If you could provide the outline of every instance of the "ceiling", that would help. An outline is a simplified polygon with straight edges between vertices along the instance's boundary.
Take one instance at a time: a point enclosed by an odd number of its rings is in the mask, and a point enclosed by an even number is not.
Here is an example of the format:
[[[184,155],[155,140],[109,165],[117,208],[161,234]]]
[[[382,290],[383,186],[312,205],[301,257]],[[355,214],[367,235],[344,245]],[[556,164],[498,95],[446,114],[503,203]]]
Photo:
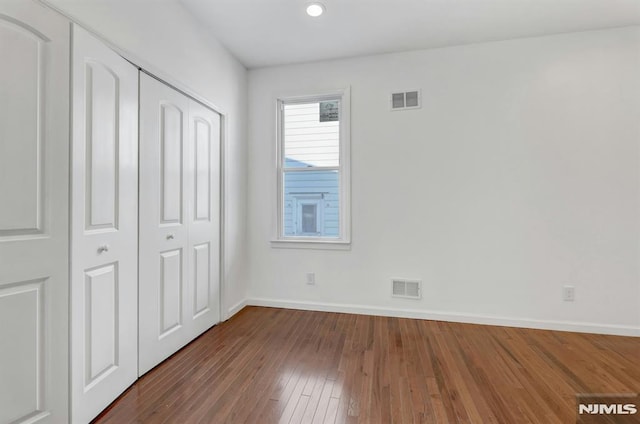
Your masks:
[[[305,14],[306,0],[180,0],[190,13],[206,27],[246,66],[251,68],[310,61],[439,47],[569,32],[617,27],[640,24],[640,0],[320,0],[326,7],[326,13],[318,18],[311,18]]]

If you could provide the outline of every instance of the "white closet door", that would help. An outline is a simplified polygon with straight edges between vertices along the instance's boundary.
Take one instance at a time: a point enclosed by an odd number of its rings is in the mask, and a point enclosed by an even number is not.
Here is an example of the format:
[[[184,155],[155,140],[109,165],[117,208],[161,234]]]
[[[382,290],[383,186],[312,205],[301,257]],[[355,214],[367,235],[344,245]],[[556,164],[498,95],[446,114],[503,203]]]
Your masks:
[[[74,25],[73,32],[72,88],[73,92],[72,184],[71,342],[72,354],[72,417],[74,423],[87,423],[107,406],[137,378],[137,260],[138,72],[136,68],[82,29]]]
[[[139,371],[142,375],[207,329],[219,321],[219,145],[220,120],[218,115],[148,75],[140,74],[140,154],[140,235],[139,258],[140,262]]]
[[[69,24],[57,14],[32,1],[18,1],[2,0],[0,4],[0,423],[63,423],[68,421],[68,243],[69,47]]]
[[[145,74],[140,73],[140,212],[139,259],[140,263],[139,280],[139,375],[143,374],[184,345],[188,341],[187,324],[187,311],[189,304],[187,271],[188,235],[186,220],[190,213],[187,209],[189,164],[188,157],[188,98]]]
[[[189,142],[191,151],[190,158],[192,162],[189,168],[193,171],[191,175],[191,196],[189,196],[189,208],[191,212],[188,223],[189,231],[190,271],[189,279],[192,290],[190,294],[191,310],[191,339],[220,321],[219,297],[220,215],[220,115],[190,99],[189,106],[189,125],[190,131]]]

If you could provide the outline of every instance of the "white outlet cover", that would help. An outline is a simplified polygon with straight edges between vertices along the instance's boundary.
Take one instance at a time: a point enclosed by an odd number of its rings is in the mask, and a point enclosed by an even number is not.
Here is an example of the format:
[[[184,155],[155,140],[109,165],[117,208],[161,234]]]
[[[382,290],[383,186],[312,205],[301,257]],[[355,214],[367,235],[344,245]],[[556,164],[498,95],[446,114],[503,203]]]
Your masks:
[[[306,280],[307,284],[311,285],[315,284],[315,273],[307,273],[306,276]]]
[[[575,299],[575,287],[573,286],[565,285],[563,288],[563,300],[566,301],[574,301]]]

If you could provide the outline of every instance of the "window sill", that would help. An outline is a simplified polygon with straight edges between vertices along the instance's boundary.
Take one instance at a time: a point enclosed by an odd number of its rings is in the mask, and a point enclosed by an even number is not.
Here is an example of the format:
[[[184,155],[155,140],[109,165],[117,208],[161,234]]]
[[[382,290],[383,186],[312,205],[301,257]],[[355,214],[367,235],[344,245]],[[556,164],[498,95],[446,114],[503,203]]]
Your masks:
[[[351,242],[339,240],[325,240],[303,239],[298,240],[296,239],[276,239],[271,241],[271,248],[299,249],[333,250],[351,250]]]

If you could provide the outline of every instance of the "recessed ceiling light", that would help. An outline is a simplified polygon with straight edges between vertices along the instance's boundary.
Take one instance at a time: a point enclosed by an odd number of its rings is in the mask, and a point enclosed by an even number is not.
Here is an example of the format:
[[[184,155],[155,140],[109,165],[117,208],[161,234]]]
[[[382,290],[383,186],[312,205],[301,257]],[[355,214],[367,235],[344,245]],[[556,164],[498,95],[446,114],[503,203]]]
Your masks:
[[[324,5],[320,3],[312,3],[307,6],[306,11],[307,14],[312,17],[318,17],[324,13],[325,9]]]

